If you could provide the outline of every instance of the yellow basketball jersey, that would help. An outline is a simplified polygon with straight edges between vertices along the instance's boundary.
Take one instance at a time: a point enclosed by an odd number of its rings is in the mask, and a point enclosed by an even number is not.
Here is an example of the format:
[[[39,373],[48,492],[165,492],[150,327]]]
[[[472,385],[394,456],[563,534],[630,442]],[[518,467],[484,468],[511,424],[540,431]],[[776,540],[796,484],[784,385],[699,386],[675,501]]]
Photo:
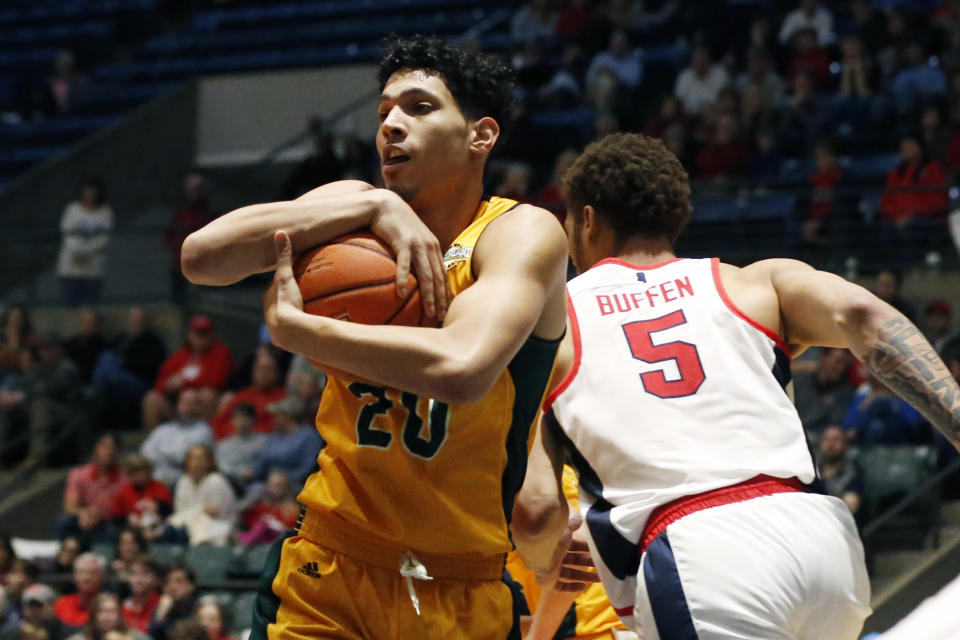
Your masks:
[[[594,583],[578,596],[554,637],[556,640],[572,638],[588,638],[603,634],[614,629],[625,630],[626,628],[616,614],[601,583]],[[508,557],[507,569],[513,579],[522,585],[524,596],[531,614],[535,613],[541,594],[541,590],[533,574],[525,565],[517,552],[513,550]],[[565,465],[563,473],[563,491],[568,502],[575,507],[578,505],[578,488],[576,474],[571,467]]]
[[[449,405],[403,391],[330,376],[316,417],[317,426],[327,444],[318,459],[320,469],[307,480],[299,500],[329,528],[366,543],[424,553],[487,556],[507,553],[512,547],[508,532],[509,517],[524,476],[532,432],[559,343],[530,337],[499,377],[490,392],[475,404]],[[459,234],[444,257],[451,293],[455,296],[474,283],[471,254],[486,225],[515,206],[515,201],[495,197],[482,202],[472,222]]]

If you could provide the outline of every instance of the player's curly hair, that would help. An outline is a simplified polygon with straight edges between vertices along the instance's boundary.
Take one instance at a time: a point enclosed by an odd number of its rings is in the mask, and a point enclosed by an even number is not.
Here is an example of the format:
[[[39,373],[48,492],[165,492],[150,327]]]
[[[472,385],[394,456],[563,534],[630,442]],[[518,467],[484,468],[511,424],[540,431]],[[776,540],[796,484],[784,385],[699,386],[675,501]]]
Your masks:
[[[658,140],[640,134],[620,133],[609,135],[599,141],[591,143],[566,173],[566,183],[569,189],[569,202],[575,213],[587,205],[593,206],[598,215],[609,224],[620,238],[625,239],[632,236],[651,237],[665,237],[673,244],[690,219],[691,209],[689,198],[691,192],[687,174],[677,158]]]
[[[500,125],[502,139],[513,118],[516,106],[514,98],[515,76],[513,69],[495,57],[477,52],[466,51],[435,38],[416,35],[406,38],[392,37],[385,40],[385,53],[379,65],[379,82],[381,92],[392,74],[401,70],[421,70],[442,78],[464,115],[472,119],[491,117]]]

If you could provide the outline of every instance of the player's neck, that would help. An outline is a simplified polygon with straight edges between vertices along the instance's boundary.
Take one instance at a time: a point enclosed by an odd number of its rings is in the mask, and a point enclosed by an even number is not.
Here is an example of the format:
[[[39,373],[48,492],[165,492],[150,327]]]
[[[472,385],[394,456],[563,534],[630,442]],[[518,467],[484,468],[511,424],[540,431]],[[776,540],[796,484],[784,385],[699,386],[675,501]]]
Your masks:
[[[461,183],[452,189],[447,189],[430,194],[425,194],[417,203],[412,203],[415,210],[430,230],[437,236],[442,250],[446,250],[454,240],[472,221],[483,196],[483,186],[480,180]]]
[[[670,242],[664,238],[655,239],[634,237],[627,240],[617,247],[616,256],[631,264],[640,266],[658,264],[674,259],[676,255]]]

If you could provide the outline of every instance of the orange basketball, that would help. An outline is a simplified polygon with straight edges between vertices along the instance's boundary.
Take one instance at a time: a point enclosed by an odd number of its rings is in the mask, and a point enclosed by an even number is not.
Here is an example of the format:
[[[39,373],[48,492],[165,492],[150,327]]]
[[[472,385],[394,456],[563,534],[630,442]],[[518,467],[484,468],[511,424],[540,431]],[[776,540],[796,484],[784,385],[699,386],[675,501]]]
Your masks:
[[[396,293],[396,263],[389,247],[373,235],[357,233],[343,236],[299,254],[294,261],[293,270],[303,298],[305,313],[365,324],[380,325],[385,324],[417,326],[425,322],[416,278],[411,274],[408,278],[406,297],[402,298]]]

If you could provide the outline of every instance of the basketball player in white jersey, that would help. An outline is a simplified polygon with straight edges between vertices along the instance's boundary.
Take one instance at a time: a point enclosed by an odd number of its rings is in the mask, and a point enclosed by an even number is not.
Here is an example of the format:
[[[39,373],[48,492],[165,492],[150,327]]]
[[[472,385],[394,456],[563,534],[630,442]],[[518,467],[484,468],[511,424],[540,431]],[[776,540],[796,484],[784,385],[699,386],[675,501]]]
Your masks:
[[[514,519],[514,539],[533,571],[555,575],[559,549],[549,545],[564,534],[567,515],[554,473],[563,450],[578,471],[583,515],[594,561],[613,605],[625,623],[652,640],[854,640],[869,612],[870,586],[854,521],[843,501],[810,491],[817,474],[798,415],[787,393],[790,357],[813,345],[850,348],[882,382],[909,401],[960,449],[960,391],[932,347],[905,317],[861,287],[797,261],[774,258],[740,268],[711,259],[680,259],[673,252],[673,244],[690,217],[688,178],[676,158],[656,140],[635,134],[616,134],[589,146],[566,175],[570,193],[566,223],[572,259],[581,275],[569,282],[569,328],[546,402],[541,455],[532,460]]]

